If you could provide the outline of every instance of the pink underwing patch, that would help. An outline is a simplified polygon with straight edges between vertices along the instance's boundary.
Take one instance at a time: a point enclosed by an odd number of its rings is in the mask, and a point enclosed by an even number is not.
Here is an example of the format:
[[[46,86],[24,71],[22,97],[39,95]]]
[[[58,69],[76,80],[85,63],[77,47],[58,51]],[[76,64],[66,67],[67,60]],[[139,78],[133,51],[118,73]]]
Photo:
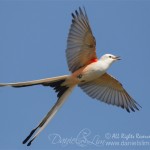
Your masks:
[[[96,58],[92,59],[91,58],[90,63],[98,62],[97,61],[99,60]]]

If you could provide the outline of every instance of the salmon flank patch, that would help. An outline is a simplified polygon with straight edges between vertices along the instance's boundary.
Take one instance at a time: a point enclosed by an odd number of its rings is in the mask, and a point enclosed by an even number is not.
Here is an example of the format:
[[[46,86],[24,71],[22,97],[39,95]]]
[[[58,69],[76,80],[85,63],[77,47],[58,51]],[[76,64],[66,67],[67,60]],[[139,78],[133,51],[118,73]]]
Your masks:
[[[99,60],[96,58],[92,59],[91,59],[89,64],[92,63],[97,62]]]

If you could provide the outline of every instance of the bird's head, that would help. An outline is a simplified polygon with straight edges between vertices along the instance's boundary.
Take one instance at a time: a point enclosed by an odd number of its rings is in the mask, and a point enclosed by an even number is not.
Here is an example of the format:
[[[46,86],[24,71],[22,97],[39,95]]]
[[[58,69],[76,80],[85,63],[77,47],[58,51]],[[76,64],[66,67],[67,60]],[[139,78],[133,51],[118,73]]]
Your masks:
[[[118,61],[116,60],[121,60],[119,56],[117,56],[110,54],[106,54],[104,55],[99,59],[104,62],[110,66],[112,63]]]

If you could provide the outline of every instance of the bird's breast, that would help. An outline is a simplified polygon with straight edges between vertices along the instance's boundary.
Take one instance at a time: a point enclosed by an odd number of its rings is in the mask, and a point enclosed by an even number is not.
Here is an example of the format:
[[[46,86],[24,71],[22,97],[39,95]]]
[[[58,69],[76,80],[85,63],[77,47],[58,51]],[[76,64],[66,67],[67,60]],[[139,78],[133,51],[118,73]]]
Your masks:
[[[102,69],[101,68],[98,63],[93,63],[91,64],[86,67],[85,68],[82,73],[82,80],[85,80],[87,82],[95,79],[98,78],[106,72]]]
[[[103,70],[97,62],[96,62],[94,63],[93,63],[81,68],[73,73],[69,78],[68,81],[73,84],[77,84],[90,81],[95,79],[98,78],[105,73],[104,68]]]

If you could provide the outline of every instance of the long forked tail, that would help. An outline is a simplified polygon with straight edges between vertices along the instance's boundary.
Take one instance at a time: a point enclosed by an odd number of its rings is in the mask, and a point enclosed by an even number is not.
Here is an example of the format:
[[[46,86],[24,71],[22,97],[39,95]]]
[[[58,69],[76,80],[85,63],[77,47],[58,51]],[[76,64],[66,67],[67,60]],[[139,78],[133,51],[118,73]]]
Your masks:
[[[70,87],[68,87],[64,93],[61,93],[60,97],[58,96],[59,97],[57,101],[53,107],[52,108],[43,119],[36,128],[34,128],[23,142],[23,144],[27,143],[28,142],[27,146],[30,146],[33,141],[39,134],[47,125],[49,123],[56,113],[60,108],[67,98],[71,92],[73,90],[74,86]],[[36,132],[36,133],[30,141],[30,139],[35,132]]]
[[[40,84],[45,86],[49,86],[49,84],[55,82],[55,81],[66,80],[66,77],[67,79],[68,75],[63,75],[65,76],[60,76],[56,77],[48,78],[37,80],[30,81],[24,82],[9,83],[0,83],[0,87],[8,86],[17,87],[15,88],[24,87],[36,85],[40,85]]]
[[[30,146],[33,141],[39,134],[47,125],[49,123],[56,113],[60,108],[67,98],[73,89],[75,85],[69,86],[63,84],[66,80],[68,76],[69,75],[63,75],[65,76],[60,76],[56,77],[43,79],[39,80],[30,81],[26,82],[10,83],[0,83],[0,87],[5,86],[19,87],[23,87],[35,85],[39,85],[40,84],[44,86],[49,86],[54,88],[54,89],[57,93],[58,100],[57,101],[50,111],[47,114],[38,125],[36,128],[34,128],[23,142],[23,144],[27,143],[28,142],[27,146]],[[31,140],[30,139],[34,133],[36,133],[35,134]]]

